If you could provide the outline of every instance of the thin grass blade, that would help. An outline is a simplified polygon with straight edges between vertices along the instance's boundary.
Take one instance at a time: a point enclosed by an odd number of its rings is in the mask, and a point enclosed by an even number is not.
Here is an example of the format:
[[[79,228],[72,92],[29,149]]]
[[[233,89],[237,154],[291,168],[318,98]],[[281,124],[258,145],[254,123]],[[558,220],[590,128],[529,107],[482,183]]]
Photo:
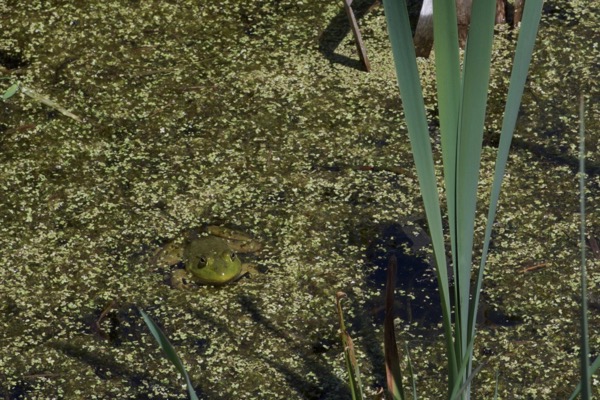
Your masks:
[[[417,400],[416,381],[416,376],[413,369],[412,363],[408,346],[408,345],[405,341],[405,351],[407,359],[408,369],[408,373],[409,373],[408,377],[412,388],[413,400]]]
[[[496,369],[495,376],[495,387],[494,396],[494,400],[497,400],[498,396],[498,381],[499,381],[498,377],[499,375],[497,370]]]
[[[384,338],[384,350],[386,374],[388,390],[394,400],[405,400],[405,395],[402,380],[402,374],[396,341],[394,325],[394,298],[397,264],[396,257],[392,256],[388,264],[385,301]]]
[[[579,178],[580,200],[580,235],[581,257],[580,275],[581,295],[581,354],[580,354],[582,389],[582,400],[588,400],[592,398],[591,380],[589,364],[588,358],[590,353],[588,325],[588,308],[587,283],[586,260],[586,231],[585,226],[586,222],[585,199],[585,135],[584,112],[584,98],[581,94],[579,104],[579,113],[580,121],[579,138],[580,142],[579,155]]]
[[[339,319],[340,331],[340,336],[344,351],[344,357],[349,378],[349,385],[351,390],[352,400],[363,400],[363,391],[360,376],[360,372],[356,358],[354,345],[352,340],[346,329],[342,311],[341,300],[348,296],[343,292],[336,292],[336,305]]]
[[[20,85],[21,92],[25,94],[33,99],[42,103],[58,111],[64,115],[75,120],[80,123],[82,123],[82,119],[57,103],[53,101],[31,89],[22,85]]]
[[[189,376],[182,362],[167,337],[153,320],[141,309],[138,309],[144,321],[148,327],[151,333],[165,354],[167,358],[176,368],[185,379],[189,395],[191,400],[199,400],[195,392]]]
[[[473,376],[473,372],[469,374],[471,368],[472,354],[473,349],[474,345],[474,336],[472,336],[467,343],[466,351],[464,352],[463,357],[457,369],[455,380],[450,386],[450,399],[457,397],[457,393],[464,393],[468,386]]]
[[[591,364],[590,369],[590,377],[594,375],[599,368],[600,370],[600,356],[597,356],[593,363]],[[581,392],[582,386],[581,381],[576,387],[574,391],[569,398],[569,400],[574,400]]]

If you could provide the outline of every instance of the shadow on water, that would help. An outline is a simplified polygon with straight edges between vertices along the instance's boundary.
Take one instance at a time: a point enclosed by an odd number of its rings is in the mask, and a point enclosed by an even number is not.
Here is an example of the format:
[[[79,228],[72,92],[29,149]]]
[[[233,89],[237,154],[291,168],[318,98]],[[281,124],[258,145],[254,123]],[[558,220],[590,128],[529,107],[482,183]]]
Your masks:
[[[526,139],[513,137],[511,146],[515,148],[522,149],[528,152],[536,158],[539,162],[543,162],[555,165],[562,165],[568,167],[574,174],[578,173],[579,167],[579,160],[576,156],[569,153],[567,148],[560,148],[552,145],[536,143]],[[560,137],[570,131],[569,128],[559,121],[558,121],[554,129],[543,132],[538,135],[548,140],[553,137]],[[591,177],[600,175],[600,164],[594,162],[590,160],[586,160],[586,174]],[[484,136],[484,145],[490,146],[495,148],[499,147],[500,134],[492,134]]]
[[[279,327],[276,321],[272,321],[264,316],[256,299],[244,294],[237,299],[243,314],[252,320],[261,333],[257,336],[266,335],[282,338],[289,354],[289,348],[303,364],[303,370],[299,374],[297,367],[288,365],[283,360],[287,358],[266,357],[258,348],[259,341],[248,341],[237,346],[237,351],[245,354],[245,359],[257,359],[269,365],[281,374],[290,387],[304,399],[320,399],[327,393],[339,393],[339,398],[347,398],[351,396],[346,384],[332,373],[330,369],[320,361],[321,347],[314,344],[300,342],[292,333]],[[141,388],[154,385],[163,386],[165,382],[156,382],[146,373],[132,370],[128,367],[98,353],[87,351],[76,343],[58,342],[49,345],[70,357],[77,359],[93,368],[95,374],[102,380],[109,381],[114,377],[125,378],[133,388]],[[120,347],[132,340],[140,341],[142,336],[148,334],[147,329],[132,304],[121,304],[115,306],[106,317],[104,323],[107,327],[105,336],[94,332],[96,336],[112,347]],[[192,353],[187,356],[201,360],[215,345],[212,338],[191,335],[184,339],[169,339],[176,349],[185,347]],[[232,330],[228,324],[216,319],[208,312],[195,311],[194,318],[212,327],[218,332],[219,341],[235,343],[239,341],[238,334]],[[200,398],[220,398],[221,394],[210,389],[200,386],[196,375],[191,372],[195,390]],[[272,379],[267,377],[262,378],[264,371],[254,370],[246,373],[256,375],[250,382],[256,389],[255,395],[260,397],[261,379]],[[229,379],[229,374],[235,374],[234,370],[225,366],[220,366],[223,370],[224,379]],[[85,317],[86,325],[91,325],[99,315],[95,314]],[[332,345],[336,341],[330,340],[325,347],[329,351],[340,351]],[[27,392],[26,381],[16,391]],[[306,379],[307,375],[317,377],[319,383]],[[179,392],[179,388],[173,387],[169,390],[174,393]],[[137,398],[147,398],[145,393],[140,393]],[[273,349],[274,353],[280,355],[284,353]],[[152,315],[154,309],[145,310]],[[154,320],[161,327],[161,320]],[[168,374],[175,374],[172,370]]]
[[[367,258],[376,268],[369,278],[370,284],[380,290],[381,296],[375,300],[372,308],[375,320],[378,325],[382,324],[384,317],[383,294],[385,289],[386,275],[388,263],[392,255],[396,257],[398,265],[396,289],[395,317],[400,318],[404,324],[411,325],[411,332],[429,337],[442,333],[441,327],[442,317],[437,279],[434,268],[433,256],[425,251],[431,247],[431,240],[425,229],[427,223],[423,220],[414,219],[401,223],[390,224],[382,227],[380,237],[367,248]],[[484,292],[481,298],[478,316],[479,327],[495,328],[502,326],[515,326],[522,322],[521,318],[507,315],[488,304],[487,297]],[[449,266],[448,275],[452,278],[452,272]],[[446,262],[450,267],[450,258]],[[449,286],[452,294],[453,287]]]
[[[85,334],[92,334],[100,341],[113,348],[120,348],[126,351],[124,347],[132,342],[141,343],[143,336],[148,336],[149,332],[140,315],[137,308],[134,304],[115,301],[107,309],[107,314],[101,317],[99,312],[84,316],[83,321],[91,330]],[[57,342],[49,345],[72,358],[77,359],[89,366],[99,378],[107,382],[118,377],[121,381],[124,377],[131,387],[139,391],[136,395],[135,399],[148,399],[148,394],[144,391],[149,387],[163,387],[167,384],[163,381],[156,381],[149,372],[137,371],[122,363],[117,362],[109,356],[105,356],[99,352],[90,352],[77,343],[67,342]],[[188,341],[192,341],[193,346],[188,346],[193,349],[194,356],[201,357],[208,349],[211,342],[207,339],[191,337]],[[195,381],[194,389],[200,398],[211,398],[211,392],[206,391]],[[170,384],[169,391],[173,393],[181,392],[181,388],[175,384]],[[94,327],[97,318],[103,318],[102,329]],[[181,340],[170,339],[176,349],[182,344]],[[168,370],[166,374],[177,376],[175,370]],[[154,342],[150,343],[152,351],[162,352],[154,347]],[[146,311],[154,316],[154,308],[150,307]],[[161,321],[154,321],[163,329]],[[158,397],[154,394],[156,399],[166,399],[169,397]],[[208,319],[204,315],[202,319]],[[145,358],[145,352],[141,354]]]
[[[397,337],[400,341],[415,340],[434,343],[443,333],[441,308],[437,280],[433,265],[433,256],[425,250],[431,248],[431,241],[427,233],[425,219],[410,218],[402,223],[387,224],[380,227],[378,238],[367,247],[367,258],[371,265],[375,267],[374,271],[368,278],[368,283],[380,293],[367,307],[371,311],[370,315],[362,315],[355,322],[365,334],[375,336],[370,326],[382,327],[385,315],[385,287],[388,263],[392,255],[397,258],[397,275],[394,310],[396,318],[400,318],[404,327],[408,326],[409,336],[396,332]],[[478,316],[478,329],[487,329],[514,326],[522,323],[522,318],[509,316],[487,304],[485,291],[481,298]],[[379,344],[362,348],[374,366],[385,364],[381,344],[381,336],[365,339]],[[377,381],[381,386],[385,386],[385,376],[380,376]],[[453,276],[450,270],[447,275]],[[447,257],[448,266],[451,262]],[[450,287],[451,294],[454,288]]]
[[[376,323],[381,324],[384,319],[384,311],[383,294],[385,287],[387,268],[390,258],[396,256],[398,268],[397,273],[395,315],[408,324],[418,323],[417,326],[428,331],[442,321],[439,303],[439,296],[435,274],[432,264],[425,251],[430,244],[429,237],[418,221],[408,221],[404,224],[396,223],[387,225],[382,227],[380,237],[369,245],[367,252],[367,259],[375,266],[375,270],[369,277],[369,283],[380,291],[382,295],[376,301],[372,308]]]
[[[253,321],[264,328],[270,336],[278,337],[284,340],[289,348],[302,360],[305,369],[299,374],[294,368],[276,360],[267,358],[257,351],[255,355],[283,375],[288,384],[304,399],[320,399],[327,393],[337,393],[339,398],[350,398],[351,394],[346,383],[333,374],[330,368],[319,362],[319,355],[324,352],[320,343],[313,344],[311,348],[295,339],[292,333],[280,328],[273,322],[264,317],[255,299],[244,294],[239,300],[243,312],[250,316]],[[341,351],[337,348],[330,345],[337,341],[321,337],[320,341],[328,341],[327,348],[333,351]],[[312,375],[319,380],[318,385],[307,380],[307,375]]]
[[[141,387],[164,386],[165,382],[155,380],[147,372],[137,372],[128,367],[114,361],[109,358],[87,350],[79,344],[66,342],[53,342],[49,346],[64,353],[66,355],[90,366],[98,377],[107,382],[115,378],[121,380],[126,379],[132,387]],[[148,399],[148,393],[138,393],[134,399]],[[177,386],[171,386],[170,391],[175,392],[180,390]],[[201,390],[197,390],[198,395],[202,394]],[[160,400],[162,397],[153,397]]]

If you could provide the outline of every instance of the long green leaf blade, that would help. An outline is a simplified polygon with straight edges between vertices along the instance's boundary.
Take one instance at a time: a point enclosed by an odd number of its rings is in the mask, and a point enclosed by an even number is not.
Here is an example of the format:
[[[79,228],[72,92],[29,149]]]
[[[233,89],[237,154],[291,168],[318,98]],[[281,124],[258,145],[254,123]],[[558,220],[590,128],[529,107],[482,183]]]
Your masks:
[[[445,188],[446,192],[448,219],[450,226],[456,226],[455,184],[456,157],[458,138],[458,127],[461,83],[459,50],[456,7],[453,1],[441,0],[434,0],[434,40],[437,94],[442,150]],[[455,236],[451,235],[452,266],[457,266]]]
[[[539,25],[541,15],[543,0],[528,0],[525,5],[525,9],[517,43],[503,120],[498,151],[495,166],[494,177],[491,192],[486,227],[481,260],[470,310],[470,339],[475,335],[476,315],[483,283],[483,276],[488,253],[490,240],[502,183],[506,168],[509,152],[518,114]]]
[[[456,226],[450,226],[450,232],[456,234],[457,261],[455,282],[459,298],[456,307],[459,342],[461,347],[460,358],[464,355],[467,347],[470,297],[470,282],[472,266],[472,253],[478,182],[490,71],[496,1],[491,0],[473,2],[471,13],[471,20],[465,53],[462,97],[460,111],[456,177]]]
[[[405,0],[384,0],[384,5],[388,29],[400,92],[415,164],[433,246],[436,263],[436,272],[439,288],[448,354],[449,371],[450,377],[454,374],[456,363],[453,344],[448,280],[440,205],[434,168],[434,164],[421,86],[416,62],[416,58]]]

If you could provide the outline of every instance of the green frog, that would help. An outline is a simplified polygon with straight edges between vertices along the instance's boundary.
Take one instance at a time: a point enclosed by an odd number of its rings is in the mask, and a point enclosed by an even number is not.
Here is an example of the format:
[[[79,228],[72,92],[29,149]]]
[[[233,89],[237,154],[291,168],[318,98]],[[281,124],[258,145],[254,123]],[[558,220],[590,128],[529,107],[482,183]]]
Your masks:
[[[186,269],[176,269],[171,276],[171,286],[176,289],[189,289],[194,281],[196,284],[217,285],[223,285],[235,281],[253,269],[251,265],[242,263],[237,253],[252,253],[261,249],[262,244],[245,233],[217,226],[208,226],[205,231],[210,235],[200,237],[188,234],[186,239],[181,243],[174,241],[168,243],[159,250],[156,257],[159,264],[165,264],[171,266],[183,262]]]

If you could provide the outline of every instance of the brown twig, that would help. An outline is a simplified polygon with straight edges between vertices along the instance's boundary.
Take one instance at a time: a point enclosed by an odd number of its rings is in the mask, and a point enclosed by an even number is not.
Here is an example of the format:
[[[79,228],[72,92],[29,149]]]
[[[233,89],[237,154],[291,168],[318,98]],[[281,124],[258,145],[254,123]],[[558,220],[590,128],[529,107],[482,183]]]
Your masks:
[[[516,272],[522,274],[524,273],[531,272],[544,268],[551,266],[549,264],[545,262],[540,262],[542,263],[538,263],[530,265],[519,267],[519,270]]]

